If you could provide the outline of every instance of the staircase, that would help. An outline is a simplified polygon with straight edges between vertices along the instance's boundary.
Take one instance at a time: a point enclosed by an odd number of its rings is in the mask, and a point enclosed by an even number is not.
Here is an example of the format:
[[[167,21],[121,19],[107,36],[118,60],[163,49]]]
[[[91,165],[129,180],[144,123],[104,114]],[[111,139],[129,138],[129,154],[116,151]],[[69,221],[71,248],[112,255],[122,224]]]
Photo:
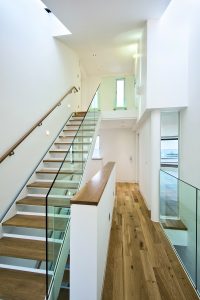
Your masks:
[[[46,295],[46,291],[50,290],[48,299],[57,299],[58,295],[60,299],[69,299],[69,243],[70,209],[70,200],[76,193],[80,185],[85,167],[94,137],[97,121],[91,113],[81,112],[77,113],[73,113],[66,125],[33,175],[23,191],[7,215],[2,224],[2,229],[3,233],[0,242],[0,299],[9,300],[15,299],[24,300],[44,300]],[[63,260],[67,264],[58,265],[58,255],[60,260]],[[54,287],[54,281],[57,281],[57,288]],[[59,295],[60,284],[61,288]]]

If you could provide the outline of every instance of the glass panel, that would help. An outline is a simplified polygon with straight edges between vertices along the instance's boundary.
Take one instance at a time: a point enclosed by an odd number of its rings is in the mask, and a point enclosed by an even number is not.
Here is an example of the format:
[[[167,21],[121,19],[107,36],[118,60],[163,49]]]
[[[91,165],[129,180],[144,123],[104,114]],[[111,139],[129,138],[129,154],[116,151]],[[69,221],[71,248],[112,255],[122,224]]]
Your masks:
[[[192,279],[195,284],[196,280],[196,189],[193,187],[181,181],[179,181],[179,187],[180,215],[180,219],[186,227],[187,237],[187,241],[186,245],[182,246],[175,246],[176,249],[185,267]]]
[[[196,236],[197,232],[196,227],[196,188],[184,182],[161,170],[160,173],[160,219],[162,226],[175,249],[190,277],[196,286]],[[180,208],[175,204],[179,203],[179,207]],[[177,210],[179,213],[178,215]]]
[[[178,179],[172,176],[170,176],[166,173],[161,171],[160,174],[160,215],[162,219],[168,218],[177,219],[179,216],[179,210],[178,191]]]
[[[90,106],[85,115],[82,115],[75,118],[72,116],[63,132],[62,141],[64,144],[62,150],[54,155],[59,159],[56,166],[59,170],[47,195],[47,215],[46,220],[48,227],[46,231],[47,249],[47,262],[46,266],[47,272],[47,288],[49,296],[53,299],[57,299],[59,292],[65,267],[69,254],[70,218],[70,200],[77,192],[80,186],[85,167],[94,137],[95,129],[99,116],[99,112],[93,109],[96,104],[96,95],[93,100],[95,103],[91,102]]]
[[[167,166],[171,165],[172,167],[178,165],[178,138],[174,139],[169,138],[167,139],[161,139],[161,165],[163,166]]]
[[[98,91],[97,91],[92,102],[91,107],[93,109],[98,109],[99,108],[98,97]]]
[[[125,84],[124,79],[120,79],[118,80],[117,81],[117,101],[116,106],[119,107],[124,107],[124,82]]]
[[[197,193],[197,289],[199,293],[200,291],[200,190],[198,190]]]
[[[161,115],[161,166],[166,172],[178,177],[179,154],[179,112],[162,112]]]

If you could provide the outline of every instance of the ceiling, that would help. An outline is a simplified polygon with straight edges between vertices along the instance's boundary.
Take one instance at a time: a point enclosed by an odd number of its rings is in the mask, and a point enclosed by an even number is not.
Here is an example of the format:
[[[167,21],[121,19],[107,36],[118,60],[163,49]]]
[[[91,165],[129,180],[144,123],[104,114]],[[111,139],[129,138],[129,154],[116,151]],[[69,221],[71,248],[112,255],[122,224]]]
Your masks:
[[[138,41],[141,36],[142,29],[147,19],[156,19],[160,17],[171,0],[42,0],[45,4],[60,20],[71,32],[72,34],[61,38],[63,41],[78,54],[81,64],[88,75],[106,76],[120,74],[132,74],[134,69],[133,55]]]

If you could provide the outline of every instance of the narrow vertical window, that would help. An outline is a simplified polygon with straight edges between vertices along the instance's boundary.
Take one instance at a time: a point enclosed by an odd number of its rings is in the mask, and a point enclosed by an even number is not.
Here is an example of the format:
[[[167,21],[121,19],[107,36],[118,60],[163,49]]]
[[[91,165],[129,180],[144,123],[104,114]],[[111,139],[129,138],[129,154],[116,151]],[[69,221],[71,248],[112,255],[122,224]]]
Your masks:
[[[91,108],[96,110],[99,109],[99,101],[98,97],[99,99],[98,95],[98,91],[97,91],[93,99],[91,106]]]
[[[117,95],[116,104],[116,108],[123,107],[125,106],[124,96],[125,84],[125,80],[123,79],[117,79],[117,89],[116,93]]]
[[[101,158],[100,149],[100,139],[99,134],[96,138],[95,146],[94,149],[92,159],[100,159]]]

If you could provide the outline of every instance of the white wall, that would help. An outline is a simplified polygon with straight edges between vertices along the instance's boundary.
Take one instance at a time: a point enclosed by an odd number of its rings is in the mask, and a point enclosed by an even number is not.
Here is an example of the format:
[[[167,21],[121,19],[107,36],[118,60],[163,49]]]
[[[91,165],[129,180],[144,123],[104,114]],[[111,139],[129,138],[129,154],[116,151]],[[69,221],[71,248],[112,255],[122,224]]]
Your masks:
[[[103,166],[109,161],[116,161],[116,177],[118,182],[136,182],[136,165],[135,161],[136,157],[136,134],[130,129],[121,129],[123,128],[110,129],[100,129],[99,136],[100,134],[100,147],[101,153],[103,160]]]
[[[191,183],[191,184],[200,188],[200,178],[199,174],[200,158],[200,141],[199,137],[200,121],[200,103],[199,99],[200,91],[199,77],[200,63],[199,57],[200,49],[200,1],[190,0],[186,1],[185,9],[187,10],[189,17],[189,38],[188,42],[189,46],[188,67],[188,74],[189,72],[188,81],[188,97],[189,107],[185,110],[181,112],[180,117],[181,128],[180,141],[180,177],[187,182]],[[180,13],[182,13],[182,8],[180,4]]]
[[[84,300],[100,300],[102,291],[107,259],[107,253],[109,244],[110,230],[112,222],[112,218],[115,196],[115,167],[114,167],[104,190],[99,203],[98,206],[90,205],[72,204],[71,209],[71,222],[70,245],[70,299],[75,300],[79,299]],[[93,180],[97,183],[99,174],[97,172],[96,180],[94,176]]]
[[[41,5],[39,0],[20,0],[16,2],[10,1],[0,2],[0,25],[1,29],[0,36],[0,55],[1,59],[0,82],[0,134],[1,138],[0,149],[0,154],[2,154],[11,146],[61,98],[67,90],[73,86],[80,86],[80,77],[79,60],[73,51],[57,39],[53,38],[51,34],[51,24],[49,16]],[[5,210],[29,175],[50,143],[69,115],[80,103],[80,93],[67,97],[64,104],[57,108],[50,118],[39,128],[16,150],[16,154],[11,158],[7,158],[0,166],[1,188],[1,211]],[[49,129],[51,134],[48,138],[45,134],[45,129]],[[71,104],[71,108],[67,108],[67,104]]]
[[[100,77],[88,76],[83,70],[84,74],[84,78],[82,80],[82,110],[85,111],[89,108],[88,107],[92,100],[101,81],[101,79]]]
[[[188,66],[187,62],[188,54],[188,34],[187,13],[185,9],[185,0],[173,0],[170,4],[160,20],[150,20],[147,24],[147,108],[156,108],[179,107],[187,106],[188,102]]]
[[[149,115],[143,122],[140,126],[138,133],[139,135],[139,167],[138,165],[139,173],[139,183],[140,191],[142,194],[144,198],[147,205],[148,209],[151,209],[150,195],[151,193],[150,184],[151,164],[151,121]]]
[[[140,119],[145,111],[146,107],[146,100],[147,102],[146,96],[147,76],[147,24],[145,24],[142,34],[142,36],[139,42],[139,46],[138,50],[139,56],[135,64],[137,66],[136,71],[136,86],[135,90],[136,94],[136,101],[138,109],[138,119]]]
[[[161,135],[162,137],[167,136],[179,136],[179,112],[174,112],[170,111],[172,112],[161,112]]]
[[[113,111],[113,110],[116,106],[116,80],[120,78],[124,78],[125,80],[125,88],[124,93],[125,103],[125,107],[129,110],[135,110],[135,95],[134,88],[135,90],[134,83],[134,79],[133,75],[126,76],[124,75],[119,75],[118,77],[110,76],[102,78],[102,79],[99,91],[99,101],[100,109],[103,111]]]

